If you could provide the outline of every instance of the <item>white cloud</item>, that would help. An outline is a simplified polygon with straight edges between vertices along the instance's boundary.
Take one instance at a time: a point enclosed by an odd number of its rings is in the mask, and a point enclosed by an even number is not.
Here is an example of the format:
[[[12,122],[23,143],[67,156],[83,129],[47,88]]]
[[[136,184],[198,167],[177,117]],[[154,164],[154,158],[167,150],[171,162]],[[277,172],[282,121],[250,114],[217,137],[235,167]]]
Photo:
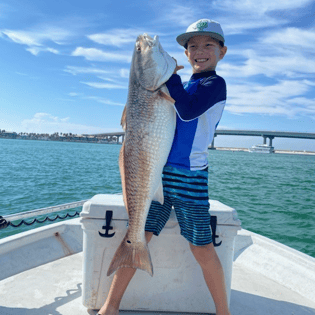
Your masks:
[[[110,100],[100,97],[94,96],[88,96],[83,98],[93,100],[95,101],[103,104],[117,106],[125,106],[125,104],[121,103],[114,102]]]
[[[105,75],[111,73],[110,71],[102,69],[103,68],[87,67],[70,66],[66,66],[66,69],[63,71],[70,73],[74,75],[81,74],[94,74],[98,75],[99,74],[103,74]]]
[[[108,82],[105,83],[103,82],[95,82],[81,81],[81,83],[85,84],[91,87],[99,89],[128,89],[127,80],[121,80],[129,77],[129,70],[125,69],[120,69],[119,71],[115,70],[105,70],[101,68],[89,67],[82,67],[68,66],[63,70],[74,75],[83,74],[87,74],[96,75],[100,79]]]
[[[218,64],[218,69],[223,77],[248,77],[256,75],[264,75],[267,77],[281,77],[285,76],[291,78],[303,76],[313,76],[315,72],[315,61],[311,53],[307,53],[302,46],[296,46],[292,47],[284,44],[286,42],[284,38],[282,46],[281,42],[267,45],[264,41],[252,44],[252,49],[234,49],[231,53],[231,59],[234,59],[232,62],[223,61]],[[240,60],[236,61],[235,60],[234,56],[238,56]],[[228,59],[229,55],[225,58]]]
[[[41,46],[40,40],[38,34],[32,33],[34,32],[20,31],[6,30],[2,30],[1,33],[11,40],[16,43],[25,45],[30,46]]]
[[[121,77],[124,78],[129,78],[129,71],[130,73],[129,69],[121,68],[119,72]]]
[[[273,27],[287,23],[284,20],[276,19],[267,16],[263,16],[258,18],[253,16],[248,16],[245,14],[244,16],[238,19],[236,16],[227,18],[228,17],[220,17],[219,20],[223,28],[225,36],[228,35],[233,35],[237,34],[248,33],[250,30],[261,29],[269,27]]]
[[[298,98],[294,98],[287,101],[289,104],[298,105],[301,107],[304,107],[303,111],[305,111],[310,112],[314,114],[315,112],[315,99],[310,99],[303,97],[296,97]]]
[[[76,97],[82,95],[80,93],[72,92],[68,93],[68,95],[72,97]]]
[[[27,46],[26,50],[36,56],[41,52],[50,52],[55,54],[59,54],[59,51],[57,49],[49,47],[51,43],[59,45],[63,44],[68,39],[74,35],[72,33],[64,29],[58,27],[46,26],[38,26],[38,28],[34,30],[7,30],[9,29],[0,30],[0,35],[2,38],[6,38],[18,44],[25,45]]]
[[[312,0],[280,0],[276,1],[272,0],[266,0],[262,1],[252,0],[239,1],[231,0],[218,0],[213,2],[213,7],[223,8],[229,11],[236,12],[255,12],[259,14],[264,14],[267,12],[278,10],[290,10],[299,8],[304,6],[312,2]]]
[[[311,4],[312,0],[301,0],[297,1],[293,0],[281,0],[277,1],[273,0],[260,1],[254,0],[237,1],[233,0],[218,0],[211,3],[210,7],[217,15],[217,19],[222,25],[226,35],[247,33],[251,30],[259,29],[260,30],[272,27],[284,25],[288,23],[285,13],[286,11],[300,8],[304,8],[307,4]]]
[[[267,33],[262,39],[262,43],[265,43],[270,45],[274,45],[278,46],[279,45],[287,47],[288,46],[295,46],[299,50],[306,48],[310,48],[313,50],[315,46],[315,29],[309,29],[311,30],[304,29],[300,29],[292,27],[287,28],[279,30],[280,31],[275,31],[271,33]]]
[[[105,52],[99,49],[94,48],[90,48],[78,47],[72,52],[72,56],[81,56],[90,61],[100,61],[104,62],[108,61],[115,62],[124,62],[129,63],[131,60],[131,55],[130,53],[126,54],[120,53],[111,53]]]
[[[99,133],[104,132],[119,131],[116,129],[114,130],[112,129],[92,126],[77,124],[71,122],[69,117],[62,118],[52,115],[48,113],[36,113],[33,118],[23,120],[21,124],[23,132],[27,132],[44,133],[52,134],[56,132],[69,133],[80,134]]]
[[[309,91],[310,87],[307,81],[281,81],[273,85],[250,84],[244,85],[228,85],[228,97],[226,109],[227,111],[238,114],[243,113],[250,113],[274,115],[283,115],[291,118],[298,115],[302,115],[308,113],[315,117],[315,112],[314,99],[308,99],[300,95],[302,95]]]
[[[36,56],[41,52],[50,52],[55,54],[59,54],[61,53],[57,50],[52,48],[46,47],[32,47],[25,49],[28,51],[32,54]]]
[[[16,71],[15,73],[22,76],[28,76],[28,74],[20,72],[18,72]]]
[[[128,87],[129,86],[115,83],[111,83],[93,82],[85,82],[81,81],[81,83],[85,84],[91,87],[99,89],[127,89]]]
[[[106,33],[100,33],[89,35],[88,38],[93,41],[99,44],[110,46],[113,46],[120,47],[127,44],[131,43],[135,43],[136,41],[137,36],[142,33],[144,33],[137,29],[114,29],[112,30],[111,30]]]
[[[194,5],[193,3],[189,5],[183,5],[182,2],[174,3],[175,2],[165,1],[168,3],[163,7],[159,6],[156,10],[163,11],[160,15],[155,22],[164,25],[174,25],[186,28],[188,27],[188,25],[194,22],[199,18],[204,16],[204,10],[201,10],[199,6]]]

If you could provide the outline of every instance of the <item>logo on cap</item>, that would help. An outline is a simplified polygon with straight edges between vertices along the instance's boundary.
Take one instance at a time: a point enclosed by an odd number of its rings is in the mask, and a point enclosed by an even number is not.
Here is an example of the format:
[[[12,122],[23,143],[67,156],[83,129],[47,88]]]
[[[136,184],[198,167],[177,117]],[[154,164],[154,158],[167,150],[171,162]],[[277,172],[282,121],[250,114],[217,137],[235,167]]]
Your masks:
[[[196,26],[196,29],[197,27],[198,31],[202,31],[206,28],[208,27],[208,22],[206,21],[200,21]]]

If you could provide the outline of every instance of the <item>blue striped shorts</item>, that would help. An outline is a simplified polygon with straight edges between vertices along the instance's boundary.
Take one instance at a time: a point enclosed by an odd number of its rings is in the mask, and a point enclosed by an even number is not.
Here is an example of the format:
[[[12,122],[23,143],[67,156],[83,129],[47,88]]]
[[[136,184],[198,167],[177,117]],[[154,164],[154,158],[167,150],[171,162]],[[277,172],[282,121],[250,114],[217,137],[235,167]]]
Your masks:
[[[181,234],[193,245],[200,246],[208,244],[212,242],[212,234],[210,224],[211,215],[209,211],[208,182],[208,174],[207,170],[196,171],[192,171],[184,169],[180,169],[169,166],[165,166],[163,172],[163,181],[164,203],[163,205],[156,201],[152,201],[146,223],[145,230],[149,232],[153,232],[154,235],[158,236],[164,227],[170,216],[173,207],[181,230]]]

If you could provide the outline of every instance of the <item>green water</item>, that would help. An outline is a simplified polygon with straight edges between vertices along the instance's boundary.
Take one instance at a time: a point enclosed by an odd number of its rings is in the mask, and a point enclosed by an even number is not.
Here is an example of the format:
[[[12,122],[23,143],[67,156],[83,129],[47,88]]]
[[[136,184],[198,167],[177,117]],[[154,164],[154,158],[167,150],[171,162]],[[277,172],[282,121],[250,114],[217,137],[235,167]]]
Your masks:
[[[210,170],[209,175],[209,190],[210,198],[217,200],[236,209],[242,222],[242,227],[268,237],[315,257],[315,156],[272,154],[251,154],[247,152],[209,151]],[[119,145],[17,140],[8,140],[0,139],[0,215],[6,215],[90,198],[96,194],[121,192],[120,176],[118,166]],[[16,229],[9,227],[0,231],[0,238],[31,228],[26,226]]]

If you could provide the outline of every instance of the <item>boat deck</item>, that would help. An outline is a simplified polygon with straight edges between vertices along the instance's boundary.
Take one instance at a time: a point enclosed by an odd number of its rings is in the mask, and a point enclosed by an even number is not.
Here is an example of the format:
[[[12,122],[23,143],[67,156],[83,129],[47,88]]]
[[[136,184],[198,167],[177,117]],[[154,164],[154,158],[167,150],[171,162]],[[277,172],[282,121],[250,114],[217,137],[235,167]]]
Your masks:
[[[79,218],[42,227],[15,235],[10,236],[0,240],[0,315],[72,315],[97,314],[97,310],[88,310],[82,303],[83,256],[82,247],[83,234]],[[306,315],[315,314],[315,258],[311,257],[277,242],[243,229],[238,232],[235,239],[230,308],[232,315]],[[172,314],[160,312],[121,311],[120,314],[156,314]]]
[[[0,282],[0,294],[1,298],[0,307],[0,314],[29,315],[79,315],[88,314],[93,315],[98,312],[95,310],[87,310],[82,304],[81,298],[82,288],[82,263],[83,257],[82,252],[36,267],[5,279]],[[236,261],[233,267],[232,289],[230,306],[232,315],[264,315],[269,314],[282,315],[304,315],[315,314],[315,301],[311,301],[274,281],[257,272],[245,268]],[[121,311],[120,314],[157,314],[170,314],[172,313],[149,312],[139,312]]]

